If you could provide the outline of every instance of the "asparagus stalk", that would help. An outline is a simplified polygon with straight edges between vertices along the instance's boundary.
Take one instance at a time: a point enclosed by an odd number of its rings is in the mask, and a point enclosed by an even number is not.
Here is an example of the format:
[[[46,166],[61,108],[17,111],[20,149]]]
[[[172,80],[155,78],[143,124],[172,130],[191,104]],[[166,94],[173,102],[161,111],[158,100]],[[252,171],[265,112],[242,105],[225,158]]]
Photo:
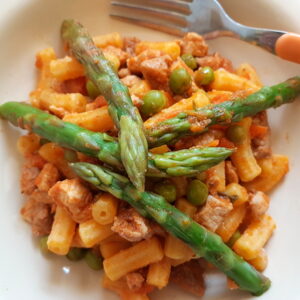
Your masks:
[[[34,132],[42,137],[47,139],[60,145],[96,158],[123,171],[124,169],[120,157],[120,151],[118,142],[115,139],[104,133],[96,133],[85,129],[73,124],[63,121],[55,116],[24,103],[14,102],[8,102],[0,106],[0,117],[8,120],[14,125]],[[198,148],[176,151],[163,154],[148,154],[148,169],[146,175],[154,177],[184,176],[185,175],[189,176],[194,175],[215,165],[227,158],[233,151],[225,148],[211,147],[213,148]]]
[[[170,204],[166,202],[164,198],[158,195],[148,192],[140,192],[130,183],[128,179],[99,166],[87,163],[73,163],[71,165],[74,171],[83,179],[91,183],[98,189],[109,192],[118,198],[126,201],[136,209],[142,215],[153,219],[169,232],[190,246],[196,254],[203,257],[222,271],[237,284],[242,289],[250,292],[255,295],[262,295],[270,286],[270,280],[257,271],[240,257],[233,252],[222,240],[219,236],[207,230]]]
[[[144,190],[145,178],[145,174],[147,166],[147,154],[148,146],[143,127],[143,123],[138,110],[133,104],[127,87],[121,83],[118,76],[110,64],[105,58],[101,50],[95,46],[92,39],[85,28],[79,23],[73,20],[65,20],[62,25],[61,32],[63,40],[68,44],[73,54],[84,67],[87,76],[97,86],[99,90],[105,97],[109,104],[109,112],[119,130],[120,152],[123,164],[130,179],[139,190]]]
[[[270,87],[264,87],[257,92],[243,99],[239,99],[232,101],[228,101],[215,105],[210,105],[196,110],[180,113],[175,117],[160,123],[158,126],[146,130],[148,140],[148,144],[152,147],[172,143],[184,136],[198,134],[202,132],[208,127],[215,124],[227,124],[231,122],[236,122],[247,116],[251,116],[269,108],[273,107],[275,108],[283,104],[294,101],[300,93],[300,75],[289,79],[284,82],[278,84]]]

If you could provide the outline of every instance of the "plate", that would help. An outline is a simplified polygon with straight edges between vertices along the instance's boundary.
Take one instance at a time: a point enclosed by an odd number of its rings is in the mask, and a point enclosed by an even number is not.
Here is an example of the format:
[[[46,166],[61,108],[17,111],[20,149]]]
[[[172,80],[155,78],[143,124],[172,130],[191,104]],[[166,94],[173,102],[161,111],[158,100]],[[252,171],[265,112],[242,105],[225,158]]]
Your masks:
[[[1,208],[0,213],[0,299],[7,300],[23,299],[38,300],[51,300],[55,299],[74,300],[90,299],[113,300],[118,299],[115,295],[102,289],[100,285],[100,273],[90,270],[82,263],[71,263],[63,257],[44,257],[38,249],[36,240],[32,238],[29,226],[25,224],[19,215],[19,210],[24,200],[19,191],[19,174],[21,159],[16,149],[16,143],[19,131],[0,120],[0,160],[1,164],[0,183]],[[15,100],[26,100],[29,92],[34,89],[36,74],[34,68],[35,52],[53,45],[58,55],[62,54],[59,30],[62,19],[73,17],[79,20],[94,34],[101,34],[116,31],[128,36],[137,36],[145,40],[163,40],[173,38],[167,35],[113,20],[108,17],[109,2],[97,0],[11,0],[0,3],[0,83],[0,102]],[[299,279],[300,259],[300,242],[298,231],[300,224],[300,189],[299,178],[300,170],[299,141],[300,121],[300,101],[274,110],[270,111],[272,138],[274,152],[290,156],[290,171],[283,182],[271,195],[272,199],[270,213],[275,218],[278,227],[267,247],[269,258],[269,266],[265,272],[273,281],[272,287],[260,300],[299,299],[300,289]],[[300,32],[298,14],[300,6],[298,0],[282,1],[275,1],[259,0],[254,1],[222,0],[224,6],[232,16],[248,25],[255,25]],[[257,68],[264,84],[274,84],[291,76],[300,74],[300,66],[284,61],[258,48],[242,42],[226,38],[209,42],[211,51],[217,50],[232,60],[235,65],[244,62],[249,62]],[[227,291],[225,285],[225,277],[221,275],[208,274],[206,300],[228,299],[253,299],[248,294]],[[152,295],[153,300],[182,299],[190,300],[196,299],[172,286]]]

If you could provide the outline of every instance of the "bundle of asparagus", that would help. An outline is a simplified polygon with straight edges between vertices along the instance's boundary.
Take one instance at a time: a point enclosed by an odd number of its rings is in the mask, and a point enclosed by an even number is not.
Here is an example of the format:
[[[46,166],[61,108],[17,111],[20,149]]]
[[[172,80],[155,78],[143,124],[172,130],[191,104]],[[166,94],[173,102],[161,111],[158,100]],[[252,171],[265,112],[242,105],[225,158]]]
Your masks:
[[[192,149],[166,153],[161,155],[147,154],[147,145],[140,116],[132,104],[127,88],[121,84],[118,77],[104,57],[100,50],[96,48],[86,31],[81,25],[71,19],[63,23],[62,32],[63,39],[67,42],[75,56],[84,66],[88,77],[92,80],[109,102],[109,111],[120,130],[120,144],[113,138],[105,134],[92,132],[61,120],[29,105],[15,102],[10,102],[0,106],[0,116],[16,125],[30,130],[45,138],[57,143],[62,146],[96,157],[104,162],[121,170],[125,168],[135,187],[128,179],[105,168],[87,163],[74,163],[70,165],[80,177],[94,185],[99,189],[109,192],[115,196],[128,202],[143,215],[153,219],[172,234],[190,246],[196,254],[204,257],[237,283],[241,289],[249,291],[255,295],[259,295],[265,292],[270,286],[270,281],[258,272],[223,243],[220,237],[208,231],[171,205],[160,196],[147,192],[143,192],[144,178],[148,157],[148,168],[147,175],[160,177],[184,175],[193,175],[214,165],[223,160],[231,154],[231,150],[220,148]],[[253,115],[270,107],[276,107],[285,103],[292,102],[300,92],[300,77],[295,77],[272,87],[265,87],[258,92],[242,100],[229,101],[213,106],[208,106],[198,110],[180,113],[175,117],[147,130],[147,137],[150,147],[171,143],[186,135],[199,134],[210,125],[228,123],[239,120],[244,117]]]

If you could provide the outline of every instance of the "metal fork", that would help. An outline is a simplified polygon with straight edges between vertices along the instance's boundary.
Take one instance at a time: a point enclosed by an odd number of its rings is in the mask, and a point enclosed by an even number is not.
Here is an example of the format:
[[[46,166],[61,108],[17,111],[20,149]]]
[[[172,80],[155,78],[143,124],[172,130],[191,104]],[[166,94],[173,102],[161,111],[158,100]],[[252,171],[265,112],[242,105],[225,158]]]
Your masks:
[[[300,63],[300,35],[286,32],[245,26],[235,21],[229,17],[217,0],[140,0],[111,0],[111,16],[139,25],[147,27],[179,36],[183,36],[186,32],[196,32],[203,35],[207,39],[212,39],[221,36],[229,36],[238,38],[261,47],[282,58],[293,62]]]

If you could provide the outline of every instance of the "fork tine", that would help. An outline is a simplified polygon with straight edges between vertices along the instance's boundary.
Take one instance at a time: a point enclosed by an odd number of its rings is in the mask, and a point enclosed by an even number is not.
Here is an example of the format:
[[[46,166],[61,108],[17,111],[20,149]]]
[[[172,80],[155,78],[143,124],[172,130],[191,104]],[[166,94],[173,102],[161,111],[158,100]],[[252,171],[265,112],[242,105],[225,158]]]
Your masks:
[[[127,18],[128,14],[126,14],[125,10],[131,11],[131,15],[133,13],[140,15],[148,16],[160,19],[163,19],[169,22],[173,22],[175,24],[181,24],[182,26],[186,26],[187,22],[185,17],[186,16],[181,13],[163,9],[152,7],[147,6],[142,4],[139,4],[125,3],[121,1],[112,1],[111,3],[112,7],[114,7],[123,10],[124,8],[123,16]]]
[[[132,17],[127,16],[120,13],[110,13],[110,17],[111,16],[118,19],[122,21],[130,22],[131,23],[149,28],[156,30],[165,32],[169,34],[179,36],[183,36],[186,32],[184,28],[174,25],[171,26],[166,24],[155,21],[151,21],[143,20],[138,18]]]
[[[126,3],[128,4],[129,2],[136,5],[140,5],[147,6],[151,8],[155,7],[158,8],[166,9],[168,11],[175,11],[188,15],[191,13],[190,7],[188,2],[185,1],[193,1],[191,0],[114,0],[110,2],[113,6],[115,4]]]

